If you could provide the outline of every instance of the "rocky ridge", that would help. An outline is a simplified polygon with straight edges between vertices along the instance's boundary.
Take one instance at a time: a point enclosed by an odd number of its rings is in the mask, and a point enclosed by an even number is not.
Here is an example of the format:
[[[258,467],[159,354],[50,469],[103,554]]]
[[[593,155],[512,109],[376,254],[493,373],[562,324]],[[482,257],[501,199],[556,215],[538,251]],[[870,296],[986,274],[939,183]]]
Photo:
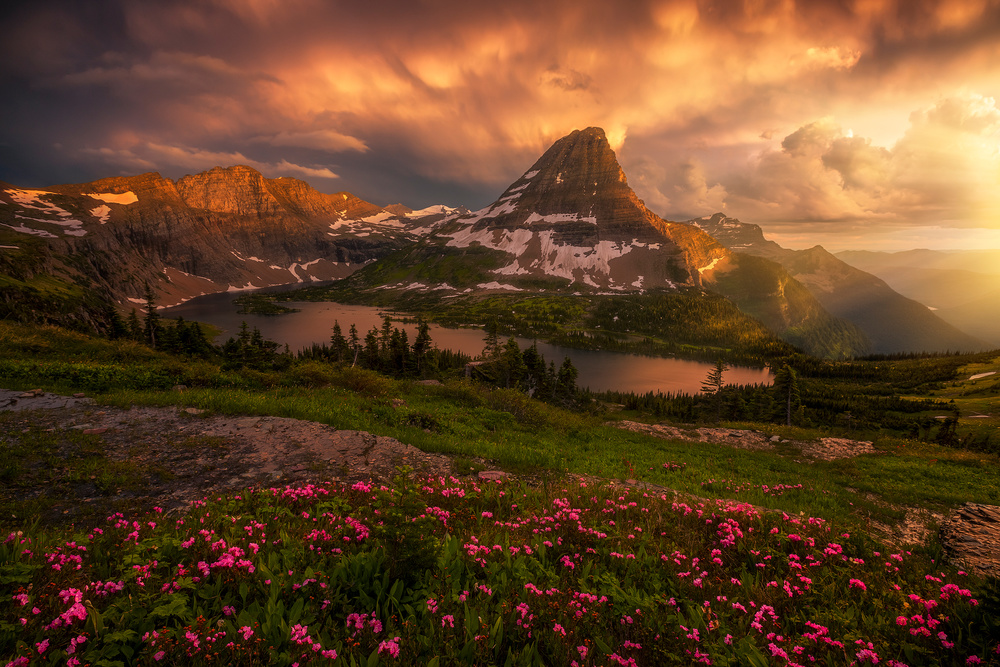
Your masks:
[[[170,305],[199,294],[345,277],[360,267],[414,241],[420,220],[394,215],[349,193],[321,194],[301,180],[290,178],[268,179],[250,167],[234,166],[186,176],[174,182],[155,173],[103,179],[89,183],[25,189],[0,183],[0,231],[12,239],[0,252],[15,253],[22,247],[10,231],[42,239],[62,266],[46,267],[75,281],[84,281],[123,304],[141,299],[147,282],[159,296],[159,305]]]

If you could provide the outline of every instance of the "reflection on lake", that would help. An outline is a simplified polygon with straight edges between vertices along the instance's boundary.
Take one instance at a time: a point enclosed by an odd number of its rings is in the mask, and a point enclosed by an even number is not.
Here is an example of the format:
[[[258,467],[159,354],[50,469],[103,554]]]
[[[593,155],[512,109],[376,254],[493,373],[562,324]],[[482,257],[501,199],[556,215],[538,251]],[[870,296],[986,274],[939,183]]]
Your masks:
[[[198,297],[178,306],[162,310],[163,316],[205,322],[221,328],[224,332],[216,342],[221,342],[237,333],[243,320],[252,328],[257,327],[266,338],[288,345],[294,351],[319,343],[329,342],[333,323],[338,320],[346,337],[351,323],[355,324],[362,339],[369,329],[381,326],[383,309],[372,307],[323,302],[293,302],[284,304],[296,308],[301,312],[272,316],[239,314],[232,301],[238,294],[222,293]],[[568,348],[539,342],[538,349],[548,361],[555,361],[558,366],[567,355],[579,372],[578,385],[595,391],[616,390],[644,393],[649,391],[697,393],[713,365],[705,362]],[[429,332],[437,348],[459,351],[477,356],[483,349],[484,332],[480,329],[454,329],[432,325]],[[768,370],[731,366],[725,373],[726,384],[770,383],[773,377]],[[406,330],[411,343],[416,333],[416,325],[395,322],[395,326]],[[530,340],[518,339],[522,349],[532,344]]]

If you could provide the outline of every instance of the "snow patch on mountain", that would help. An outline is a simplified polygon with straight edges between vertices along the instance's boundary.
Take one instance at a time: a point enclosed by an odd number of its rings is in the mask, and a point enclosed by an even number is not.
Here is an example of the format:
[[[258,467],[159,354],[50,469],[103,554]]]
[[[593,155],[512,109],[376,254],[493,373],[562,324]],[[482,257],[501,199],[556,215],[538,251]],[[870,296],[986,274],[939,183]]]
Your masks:
[[[83,236],[87,234],[86,230],[82,229],[82,221],[74,219],[54,219],[56,220],[33,218],[15,213],[16,218],[32,222],[58,225],[67,228],[63,230],[64,235],[77,236]],[[26,232],[46,237],[46,233],[39,233],[41,230]],[[25,231],[23,228],[17,231]]]
[[[106,205],[102,205],[90,210],[90,214],[99,220],[100,224],[104,224],[108,222],[111,209]]]
[[[447,242],[447,246],[463,248],[476,243],[487,248],[518,254],[523,251],[533,235],[532,231],[525,229],[508,230],[500,229],[489,229],[485,228],[476,230],[473,225],[468,225],[465,229],[458,231],[453,234],[444,236],[450,236],[452,240]]]
[[[405,217],[412,219],[426,217],[434,215],[451,215],[457,212],[459,209],[440,204],[430,206],[423,209],[412,211],[405,214]]]
[[[17,189],[6,189],[5,191],[17,205],[22,208],[37,211],[42,215],[55,216],[51,218],[41,218],[15,214],[16,218],[32,222],[54,224],[66,227],[63,231],[63,235],[76,236],[84,236],[87,232],[82,228],[83,222],[72,218],[72,213],[42,198],[57,195],[57,193],[41,190]],[[49,232],[28,227],[22,223],[20,227],[7,226],[17,231],[47,238],[55,237]]]
[[[703,267],[697,269],[700,274],[703,274],[704,272],[712,270],[721,260],[722,258],[718,257],[713,259],[710,263]]]
[[[532,233],[527,242],[522,241],[522,247],[527,249],[530,242],[534,249],[534,243],[538,244],[538,253],[530,253],[534,258],[525,265],[525,257],[519,255],[511,263],[493,272],[502,275],[523,275],[535,272],[540,272],[552,276],[574,280],[579,272],[583,274],[581,279],[590,286],[598,286],[591,277],[598,274],[606,278],[610,278],[611,272],[610,262],[627,254],[638,248],[647,248],[651,245],[634,240],[630,243],[622,243],[603,239],[593,246],[579,246],[557,243],[554,238],[556,233],[552,229]],[[528,230],[515,230],[515,234],[521,232]]]
[[[40,190],[9,189],[5,191],[14,201],[22,207],[40,211],[54,215],[65,217],[70,217],[72,214],[50,202],[45,201],[41,198],[46,195],[51,196],[57,193]]]
[[[47,231],[26,227],[23,223],[19,226],[12,225],[3,223],[5,227],[7,227],[15,231],[45,238],[57,238],[57,236]]]
[[[493,281],[489,283],[482,283],[477,285],[477,288],[481,289],[515,291],[525,291],[514,286]]]
[[[597,221],[596,217],[590,216],[585,217],[580,214],[572,213],[567,213],[543,215],[533,212],[524,223],[526,225],[545,223],[552,224],[566,222],[582,222],[597,225]]]
[[[385,223],[394,224],[401,227],[401,223],[397,220],[395,215],[387,211],[383,210],[376,214],[359,219],[362,221],[371,224]]]
[[[133,191],[129,191],[120,194],[106,193],[82,193],[86,196],[109,203],[114,203],[124,205],[128,205],[138,201],[138,198]]]

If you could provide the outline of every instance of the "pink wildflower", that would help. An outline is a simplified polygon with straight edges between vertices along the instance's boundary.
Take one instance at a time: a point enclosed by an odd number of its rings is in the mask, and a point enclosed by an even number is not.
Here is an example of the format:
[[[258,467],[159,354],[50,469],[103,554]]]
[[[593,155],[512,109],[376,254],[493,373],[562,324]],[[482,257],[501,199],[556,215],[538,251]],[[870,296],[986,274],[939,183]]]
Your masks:
[[[400,637],[396,636],[392,640],[381,642],[378,648],[378,653],[388,652],[392,658],[396,658],[399,656],[400,650],[398,643],[400,641]]]

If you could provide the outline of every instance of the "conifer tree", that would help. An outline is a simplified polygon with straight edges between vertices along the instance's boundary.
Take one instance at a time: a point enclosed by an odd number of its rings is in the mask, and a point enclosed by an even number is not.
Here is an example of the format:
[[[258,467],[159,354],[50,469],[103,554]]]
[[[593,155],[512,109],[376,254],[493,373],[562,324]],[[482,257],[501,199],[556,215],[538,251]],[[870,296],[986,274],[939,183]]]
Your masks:
[[[381,360],[379,340],[379,330],[373,326],[366,335],[364,349],[364,363],[365,367],[375,370],[379,369]]]
[[[349,344],[351,353],[353,358],[352,361],[352,367],[356,365],[361,349],[359,334],[356,325],[352,322],[349,332]]]
[[[348,343],[342,332],[339,322],[336,319],[332,329],[331,342],[331,351],[334,359],[339,362],[344,362],[349,352]]]
[[[128,337],[129,333],[128,326],[116,308],[112,307],[108,309],[108,338],[114,340]]]
[[[558,381],[560,392],[568,398],[573,398],[577,391],[576,383],[578,375],[578,371],[572,363],[570,358],[566,356],[558,372]]]
[[[521,351],[515,338],[510,337],[504,346],[498,360],[498,383],[502,383],[504,387],[509,388],[519,386],[523,380],[527,369],[524,363]]]
[[[431,347],[431,339],[428,323],[419,317],[417,335],[413,344],[412,352],[417,374],[420,375],[424,370],[424,361]]]
[[[128,332],[128,337],[132,340],[137,341],[142,341],[144,337],[143,330],[135,308],[133,308],[128,316],[126,325]]]
[[[801,400],[796,371],[786,362],[775,376],[773,388],[776,398],[775,402],[780,405],[785,417],[786,425],[790,426],[792,422],[792,415],[801,407]]]
[[[160,317],[156,309],[155,302],[155,295],[147,282],[145,285],[145,300],[146,300],[143,332],[146,342],[151,346],[157,348],[157,341],[161,326],[160,323]]]
[[[711,397],[715,407],[715,422],[721,421],[721,417],[724,380],[723,378],[726,367],[725,363],[718,359],[715,365],[706,378],[702,385],[702,392]]]
[[[486,358],[492,358],[500,355],[501,347],[499,336],[499,327],[496,319],[491,319],[487,324],[485,328],[484,348],[482,356]]]
[[[381,330],[381,334],[379,337],[379,345],[380,351],[385,357],[388,353],[391,340],[392,328],[390,316],[384,315]]]
[[[532,396],[541,400],[548,400],[551,396],[551,385],[549,381],[544,358],[538,351],[537,342],[522,352],[522,359],[526,368],[525,383],[526,391]]]

